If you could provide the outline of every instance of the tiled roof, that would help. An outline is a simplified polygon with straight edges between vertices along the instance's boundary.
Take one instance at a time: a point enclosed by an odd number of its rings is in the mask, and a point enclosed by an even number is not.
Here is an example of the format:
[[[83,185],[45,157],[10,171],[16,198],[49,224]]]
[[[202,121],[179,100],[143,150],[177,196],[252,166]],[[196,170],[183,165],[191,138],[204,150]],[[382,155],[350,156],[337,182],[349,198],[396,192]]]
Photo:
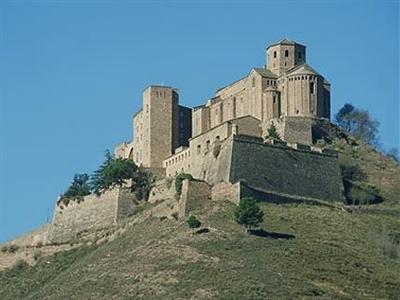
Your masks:
[[[273,46],[278,45],[297,45],[305,47],[305,46],[294,41],[287,38],[285,38],[275,43],[271,44],[267,47],[267,49]]]
[[[267,69],[263,68],[253,68],[257,73],[263,77],[275,78],[279,77],[276,74]]]
[[[317,75],[321,76],[320,74],[307,64],[305,63],[300,65],[299,65],[287,71],[287,75]]]

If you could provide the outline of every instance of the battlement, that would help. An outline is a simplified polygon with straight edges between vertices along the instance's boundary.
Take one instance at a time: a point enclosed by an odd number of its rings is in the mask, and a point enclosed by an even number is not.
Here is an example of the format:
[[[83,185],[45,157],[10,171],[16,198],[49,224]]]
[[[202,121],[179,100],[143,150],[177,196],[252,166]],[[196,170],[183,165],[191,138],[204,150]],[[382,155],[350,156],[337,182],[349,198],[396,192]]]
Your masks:
[[[267,139],[265,140],[261,138],[253,136],[245,135],[233,135],[232,138],[236,141],[251,143],[262,145],[270,146],[285,149],[289,150],[287,151],[293,150],[311,153],[312,154],[318,154],[336,157],[338,156],[337,151],[316,147],[299,143],[293,143],[287,142],[277,139]]]

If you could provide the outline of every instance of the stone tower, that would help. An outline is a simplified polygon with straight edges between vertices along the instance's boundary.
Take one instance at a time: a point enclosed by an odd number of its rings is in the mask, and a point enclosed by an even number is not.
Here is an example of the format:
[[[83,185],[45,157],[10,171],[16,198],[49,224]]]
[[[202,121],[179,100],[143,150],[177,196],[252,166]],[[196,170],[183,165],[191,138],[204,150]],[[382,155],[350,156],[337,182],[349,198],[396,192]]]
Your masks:
[[[133,116],[133,137],[132,142],[126,142],[117,146],[115,152],[117,157],[122,157],[134,160],[136,164],[144,167],[157,169],[162,167],[162,161],[167,157],[174,153],[175,149],[181,146],[187,146],[192,133],[191,119],[192,117],[190,108],[179,105],[179,95],[176,89],[169,87],[152,85],[145,89],[143,93],[143,105],[141,110]]]
[[[286,71],[294,67],[295,66],[306,62],[306,47],[293,41],[287,39],[283,39],[277,43],[270,45],[267,49],[267,68],[279,76]]]

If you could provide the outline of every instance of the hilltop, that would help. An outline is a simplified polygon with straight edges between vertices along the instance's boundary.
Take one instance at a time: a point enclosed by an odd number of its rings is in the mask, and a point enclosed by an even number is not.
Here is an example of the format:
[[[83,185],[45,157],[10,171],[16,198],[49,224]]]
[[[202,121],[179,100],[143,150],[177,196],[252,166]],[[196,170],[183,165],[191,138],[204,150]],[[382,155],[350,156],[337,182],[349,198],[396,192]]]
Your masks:
[[[262,230],[250,235],[234,222],[232,215],[234,204],[227,201],[213,201],[205,198],[193,212],[203,224],[201,233],[195,235],[188,227],[184,219],[178,220],[154,213],[157,208],[170,205],[163,202],[156,204],[145,203],[137,207],[134,213],[116,226],[103,231],[97,231],[82,238],[58,245],[40,245],[32,248],[18,249],[17,253],[40,250],[42,254],[35,264],[33,258],[29,261],[33,266],[20,262],[12,268],[0,273],[0,299],[119,299],[123,298],[144,299],[279,299],[283,298],[300,299],[318,298],[337,299],[395,299],[400,293],[400,211],[399,190],[400,169],[395,161],[366,145],[353,139],[336,126],[327,123],[319,128],[324,131],[324,147],[339,151],[339,163],[343,166],[355,166],[362,175],[358,180],[377,188],[385,201],[378,204],[357,206],[349,208],[340,203],[325,205],[259,203],[265,214]]]
[[[209,231],[194,235],[184,222],[152,217],[148,213],[150,207],[129,218],[121,227],[124,231],[113,240],[97,244],[87,245],[49,257],[43,257],[34,267],[22,266],[0,273],[0,299],[118,299],[122,298],[143,299],[277,299],[281,298],[302,299],[321,297],[332,299],[395,299],[400,292],[400,264],[399,253],[390,242],[390,236],[400,229],[399,217],[374,213],[350,213],[339,208],[295,204],[281,205],[264,203],[260,204],[266,215],[262,228],[266,231],[256,235],[249,235],[232,220],[233,204],[224,201],[216,203],[206,202],[195,213]]]

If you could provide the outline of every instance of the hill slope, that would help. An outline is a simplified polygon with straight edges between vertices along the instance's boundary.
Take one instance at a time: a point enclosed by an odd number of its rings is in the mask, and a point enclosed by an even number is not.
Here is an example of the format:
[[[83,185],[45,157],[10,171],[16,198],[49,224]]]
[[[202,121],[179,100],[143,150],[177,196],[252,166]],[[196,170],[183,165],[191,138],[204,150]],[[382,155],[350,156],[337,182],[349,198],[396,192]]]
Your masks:
[[[146,210],[130,218],[125,224],[125,232],[113,240],[99,245],[85,246],[50,257],[42,258],[35,267],[22,266],[0,273],[0,299],[220,299],[306,299],[320,297],[327,299],[396,299],[400,293],[400,268],[399,247],[395,245],[394,237],[399,235],[400,222],[398,212],[392,214],[350,213],[340,209],[317,206],[260,204],[266,215],[263,227],[266,231],[256,235],[249,235],[232,220],[233,204],[226,202],[205,202],[205,206],[195,213],[209,232],[194,235],[184,222],[159,218],[147,217]]]

